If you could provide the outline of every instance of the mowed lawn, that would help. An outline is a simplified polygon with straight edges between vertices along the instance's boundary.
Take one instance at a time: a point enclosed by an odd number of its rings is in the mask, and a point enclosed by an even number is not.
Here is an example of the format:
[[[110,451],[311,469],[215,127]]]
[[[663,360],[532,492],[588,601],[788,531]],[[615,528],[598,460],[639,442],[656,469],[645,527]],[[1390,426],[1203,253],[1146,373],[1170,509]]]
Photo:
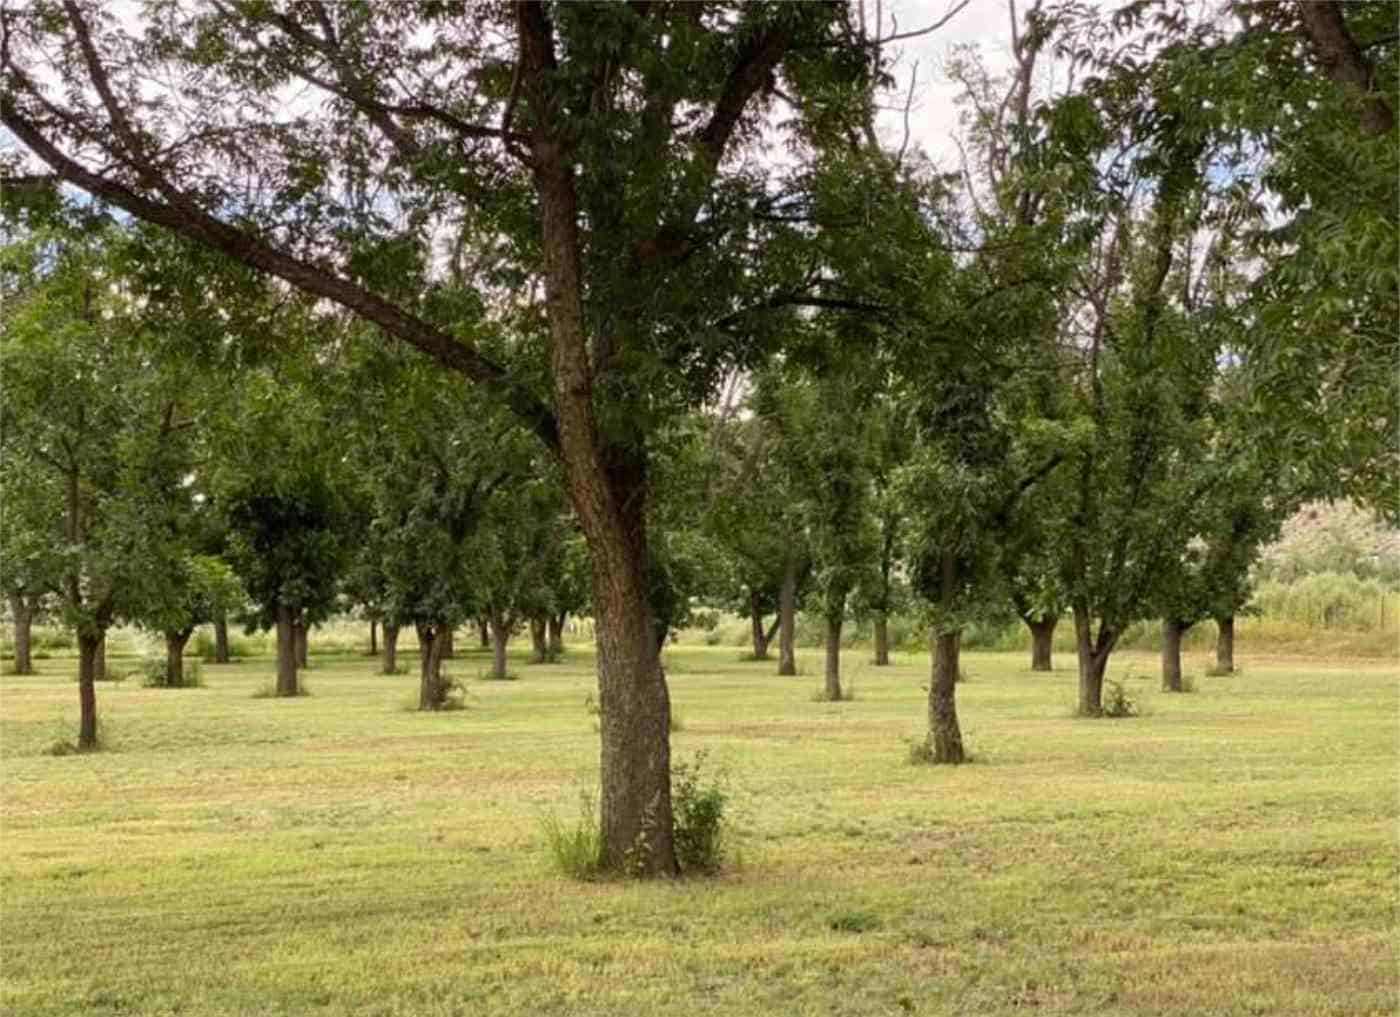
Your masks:
[[[469,710],[432,716],[411,712],[415,678],[379,676],[368,658],[313,658],[309,697],[287,701],[253,698],[271,675],[267,659],[205,669],[206,689],[171,691],[104,683],[98,697],[111,752],[50,757],[47,746],[74,733],[73,660],[43,660],[39,677],[0,679],[0,749],[3,753],[1,1011],[12,1015],[959,1014],[1394,1015],[1400,1007],[1397,931],[1397,668],[1382,662],[1268,661],[1242,652],[1244,675],[1198,679],[1192,695],[1159,693],[1154,659],[1127,655],[1110,666],[1146,708],[1141,718],[1075,720],[1072,659],[1051,677],[1026,671],[1023,656],[967,654],[958,705],[975,763],[957,769],[908,766],[906,742],[923,731],[926,660],[912,656],[879,670],[851,650],[854,702],[815,703],[819,657],[805,657],[806,677],[776,678],[773,663],[740,663],[733,648],[675,648],[668,653],[680,761],[705,751],[704,770],[731,788],[737,858],[721,877],[646,884],[570,882],[553,872],[541,829],[547,814],[572,823],[597,776],[597,735],[585,702],[593,687],[591,656],[575,648],[562,666],[517,666],[519,681],[477,681],[488,661],[473,652],[448,665],[469,687]]]

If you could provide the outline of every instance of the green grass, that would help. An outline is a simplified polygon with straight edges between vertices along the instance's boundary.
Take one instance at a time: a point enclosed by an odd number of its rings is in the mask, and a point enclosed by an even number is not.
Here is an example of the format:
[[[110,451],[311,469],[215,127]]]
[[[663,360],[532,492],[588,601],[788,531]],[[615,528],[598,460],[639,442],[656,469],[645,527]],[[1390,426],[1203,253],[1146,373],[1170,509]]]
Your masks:
[[[1073,718],[1074,674],[1032,675],[1021,655],[968,655],[976,680],[958,687],[964,734],[977,766],[909,767],[907,741],[922,736],[927,660],[901,655],[892,669],[861,668],[859,699],[838,708],[810,701],[820,669],[813,654],[802,678],[776,678],[774,662],[737,663],[733,647],[671,649],[672,696],[686,723],[673,737],[677,760],[704,750],[729,791],[735,861],[718,877],[670,883],[572,882],[556,874],[544,836],[550,814],[570,823],[596,780],[597,734],[583,701],[593,688],[590,657],[578,647],[561,666],[523,670],[521,681],[473,683],[470,710],[432,716],[402,710],[415,678],[376,675],[374,661],[347,656],[316,661],[314,698],[252,699],[272,670],[267,659],[207,668],[198,694],[124,684],[98,688],[107,752],[56,758],[44,752],[77,721],[71,658],[39,661],[40,676],[0,678],[0,757],[3,761],[0,1012],[19,1015],[412,1015],[897,1014],[1388,1015],[1397,1012],[1397,672],[1393,664],[1271,661],[1240,646],[1243,676],[1199,679],[1193,696],[1160,694],[1154,659],[1128,655],[1109,666],[1143,705],[1143,716],[1108,722]]]

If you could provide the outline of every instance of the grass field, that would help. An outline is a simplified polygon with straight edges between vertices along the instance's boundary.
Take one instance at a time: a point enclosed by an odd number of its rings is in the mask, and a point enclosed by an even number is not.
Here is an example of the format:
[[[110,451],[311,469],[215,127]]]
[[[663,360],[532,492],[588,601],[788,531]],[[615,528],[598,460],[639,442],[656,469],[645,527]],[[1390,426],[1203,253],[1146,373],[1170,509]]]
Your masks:
[[[1,1011],[10,1015],[965,1014],[1394,1015],[1400,1007],[1397,924],[1397,668],[1385,662],[1265,660],[1241,646],[1242,676],[1198,679],[1193,695],[1160,694],[1152,657],[1127,655],[1112,665],[1145,709],[1129,720],[1074,720],[1072,672],[1033,676],[1020,655],[965,655],[971,678],[958,691],[965,735],[977,762],[957,769],[908,766],[906,740],[922,733],[926,661],[913,656],[878,670],[853,651],[854,703],[813,703],[818,656],[805,659],[808,677],[777,679],[770,663],[738,663],[733,647],[673,649],[669,655],[679,760],[701,751],[731,789],[737,859],[719,878],[648,884],[570,882],[553,873],[541,828],[549,813],[571,822],[596,775],[597,737],[584,700],[593,687],[591,658],[575,649],[565,665],[518,667],[518,682],[475,681],[487,660],[471,653],[449,665],[470,687],[468,711],[432,716],[413,713],[414,678],[378,676],[368,658],[313,658],[307,699],[254,699],[272,671],[267,659],[205,669],[206,689],[168,690],[101,684],[98,696],[110,752],[53,758],[45,748],[74,734],[73,660],[42,659],[39,677],[0,679],[0,751],[3,755]]]

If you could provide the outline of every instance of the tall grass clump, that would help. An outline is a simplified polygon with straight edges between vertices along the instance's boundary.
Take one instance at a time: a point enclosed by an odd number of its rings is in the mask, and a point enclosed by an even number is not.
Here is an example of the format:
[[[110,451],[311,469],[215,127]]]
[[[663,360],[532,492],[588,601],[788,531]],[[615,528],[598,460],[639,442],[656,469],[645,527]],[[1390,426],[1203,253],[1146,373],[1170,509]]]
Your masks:
[[[552,813],[541,818],[541,831],[554,868],[568,878],[584,881],[599,879],[603,872],[602,853],[603,843],[595,801],[592,795],[584,792],[580,794],[578,815],[574,821],[568,823]]]

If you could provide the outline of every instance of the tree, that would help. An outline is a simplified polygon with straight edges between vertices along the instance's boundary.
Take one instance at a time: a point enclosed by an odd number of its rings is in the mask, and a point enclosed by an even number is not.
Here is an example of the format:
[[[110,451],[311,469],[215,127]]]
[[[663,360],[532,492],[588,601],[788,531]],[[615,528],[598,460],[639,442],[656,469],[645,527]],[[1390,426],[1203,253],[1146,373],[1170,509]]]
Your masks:
[[[667,694],[648,604],[646,512],[651,437],[669,418],[698,402],[728,365],[753,362],[781,333],[731,329],[735,314],[758,320],[799,302],[846,301],[795,258],[749,258],[794,231],[784,222],[758,218],[784,191],[789,170],[743,157],[762,138],[785,134],[801,157],[863,123],[875,59],[838,5],[517,4],[512,7],[433,5],[217,5],[192,11],[175,5],[162,19],[120,23],[81,0],[65,0],[61,18],[31,8],[6,14],[0,121],[58,176],[150,222],[174,230],[357,315],[473,382],[510,409],[556,454],[593,563],[593,605],[599,621],[603,854],[610,868],[638,856],[646,873],[673,873]],[[481,257],[478,291],[539,285],[547,342],[538,332],[531,370],[508,369],[482,351],[475,334],[481,316],[438,285],[439,300],[406,307],[378,284],[394,267],[430,281],[425,250],[436,223],[467,222],[473,242],[460,252]],[[318,98],[292,119],[281,115],[280,86],[296,80]],[[176,83],[179,104],[133,86],[137,71]],[[40,84],[47,74],[82,85],[58,98]],[[386,207],[410,213],[401,231],[384,222]]]

